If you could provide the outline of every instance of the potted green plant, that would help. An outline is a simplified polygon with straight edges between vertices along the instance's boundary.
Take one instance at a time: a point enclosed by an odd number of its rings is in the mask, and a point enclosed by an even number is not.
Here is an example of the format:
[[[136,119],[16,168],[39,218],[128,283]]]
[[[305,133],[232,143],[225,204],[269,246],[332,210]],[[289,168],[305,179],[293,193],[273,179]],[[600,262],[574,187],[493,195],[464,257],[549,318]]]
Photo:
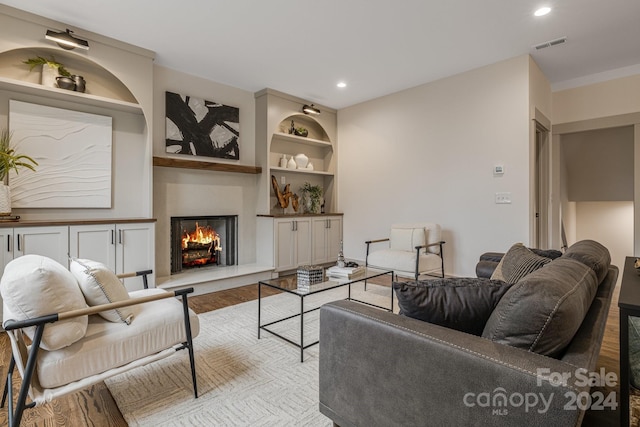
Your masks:
[[[37,57],[30,58],[23,62],[24,64],[29,65],[31,72],[36,66],[41,66],[42,69],[41,84],[45,86],[56,87],[56,77],[60,76],[71,77],[71,73],[59,62],[52,56],[48,59],[41,56],[35,56]]]
[[[11,147],[11,143],[12,133],[3,128],[0,132],[0,216],[6,216],[11,214],[11,197],[8,182],[8,177],[9,171],[13,169],[17,174],[21,168],[26,168],[35,171],[35,168],[38,164],[34,159],[26,155],[16,153],[15,149]]]
[[[308,182],[305,182],[303,186],[300,189],[302,193],[303,202],[303,206],[305,213],[320,213],[320,208],[322,203],[323,189],[318,185],[312,185]]]

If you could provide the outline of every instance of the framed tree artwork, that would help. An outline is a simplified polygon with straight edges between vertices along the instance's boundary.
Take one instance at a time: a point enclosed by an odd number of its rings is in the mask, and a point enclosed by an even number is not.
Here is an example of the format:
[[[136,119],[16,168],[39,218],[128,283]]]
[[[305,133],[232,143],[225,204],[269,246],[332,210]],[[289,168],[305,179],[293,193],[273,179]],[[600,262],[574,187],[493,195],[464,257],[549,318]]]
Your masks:
[[[195,97],[173,93],[166,91],[166,153],[181,154],[239,160],[239,108],[229,106]]]

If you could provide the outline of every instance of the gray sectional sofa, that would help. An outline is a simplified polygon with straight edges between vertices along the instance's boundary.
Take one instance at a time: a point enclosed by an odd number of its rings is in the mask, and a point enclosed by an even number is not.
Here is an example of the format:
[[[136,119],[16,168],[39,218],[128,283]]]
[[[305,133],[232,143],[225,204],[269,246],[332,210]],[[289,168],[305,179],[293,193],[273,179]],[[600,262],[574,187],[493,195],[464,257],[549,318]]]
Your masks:
[[[340,426],[540,426],[580,426],[585,408],[571,399],[591,390],[585,376],[595,371],[618,269],[611,265],[608,251],[595,241],[581,241],[572,246],[560,257],[540,262],[542,266],[512,284],[488,278],[466,279],[441,279],[393,284],[400,301],[401,314],[408,303],[407,314],[424,306],[437,324],[383,311],[350,301],[338,301],[322,306],[320,316],[320,350],[319,385],[320,411]],[[510,250],[499,267],[508,274],[521,268],[508,265]],[[484,293],[484,299],[473,308],[473,293]],[[477,316],[481,325],[473,324],[467,313]],[[466,322],[456,322],[455,318],[467,316]],[[450,311],[455,305],[460,312],[459,316]]]

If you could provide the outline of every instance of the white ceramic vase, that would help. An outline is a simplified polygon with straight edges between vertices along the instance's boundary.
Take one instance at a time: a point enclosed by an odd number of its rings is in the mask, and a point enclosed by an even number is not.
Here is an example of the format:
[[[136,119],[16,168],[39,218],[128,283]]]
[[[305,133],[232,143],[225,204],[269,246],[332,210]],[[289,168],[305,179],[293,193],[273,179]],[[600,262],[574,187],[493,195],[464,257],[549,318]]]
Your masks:
[[[43,64],[42,66],[41,85],[48,87],[57,87],[56,77],[59,77],[59,72],[58,67],[52,67],[47,64]]]
[[[295,156],[294,158],[297,165],[298,169],[304,169],[306,168],[309,161],[308,157],[305,154],[301,153],[296,155]]]
[[[11,200],[10,187],[4,184],[0,184],[0,216],[6,216],[11,215]]]
[[[297,167],[296,161],[295,161],[293,157],[291,157],[288,162],[287,164],[287,168],[292,169],[296,169]]]

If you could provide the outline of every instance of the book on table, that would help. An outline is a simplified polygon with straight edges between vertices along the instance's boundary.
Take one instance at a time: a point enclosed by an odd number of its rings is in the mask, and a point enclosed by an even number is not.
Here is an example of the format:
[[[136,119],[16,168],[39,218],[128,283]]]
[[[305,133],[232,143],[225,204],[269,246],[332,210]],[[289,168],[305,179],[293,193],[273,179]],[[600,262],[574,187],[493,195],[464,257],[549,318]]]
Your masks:
[[[353,267],[344,267],[332,266],[326,270],[328,276],[336,278],[346,278],[348,279],[356,277],[364,273],[365,269],[363,266]]]

